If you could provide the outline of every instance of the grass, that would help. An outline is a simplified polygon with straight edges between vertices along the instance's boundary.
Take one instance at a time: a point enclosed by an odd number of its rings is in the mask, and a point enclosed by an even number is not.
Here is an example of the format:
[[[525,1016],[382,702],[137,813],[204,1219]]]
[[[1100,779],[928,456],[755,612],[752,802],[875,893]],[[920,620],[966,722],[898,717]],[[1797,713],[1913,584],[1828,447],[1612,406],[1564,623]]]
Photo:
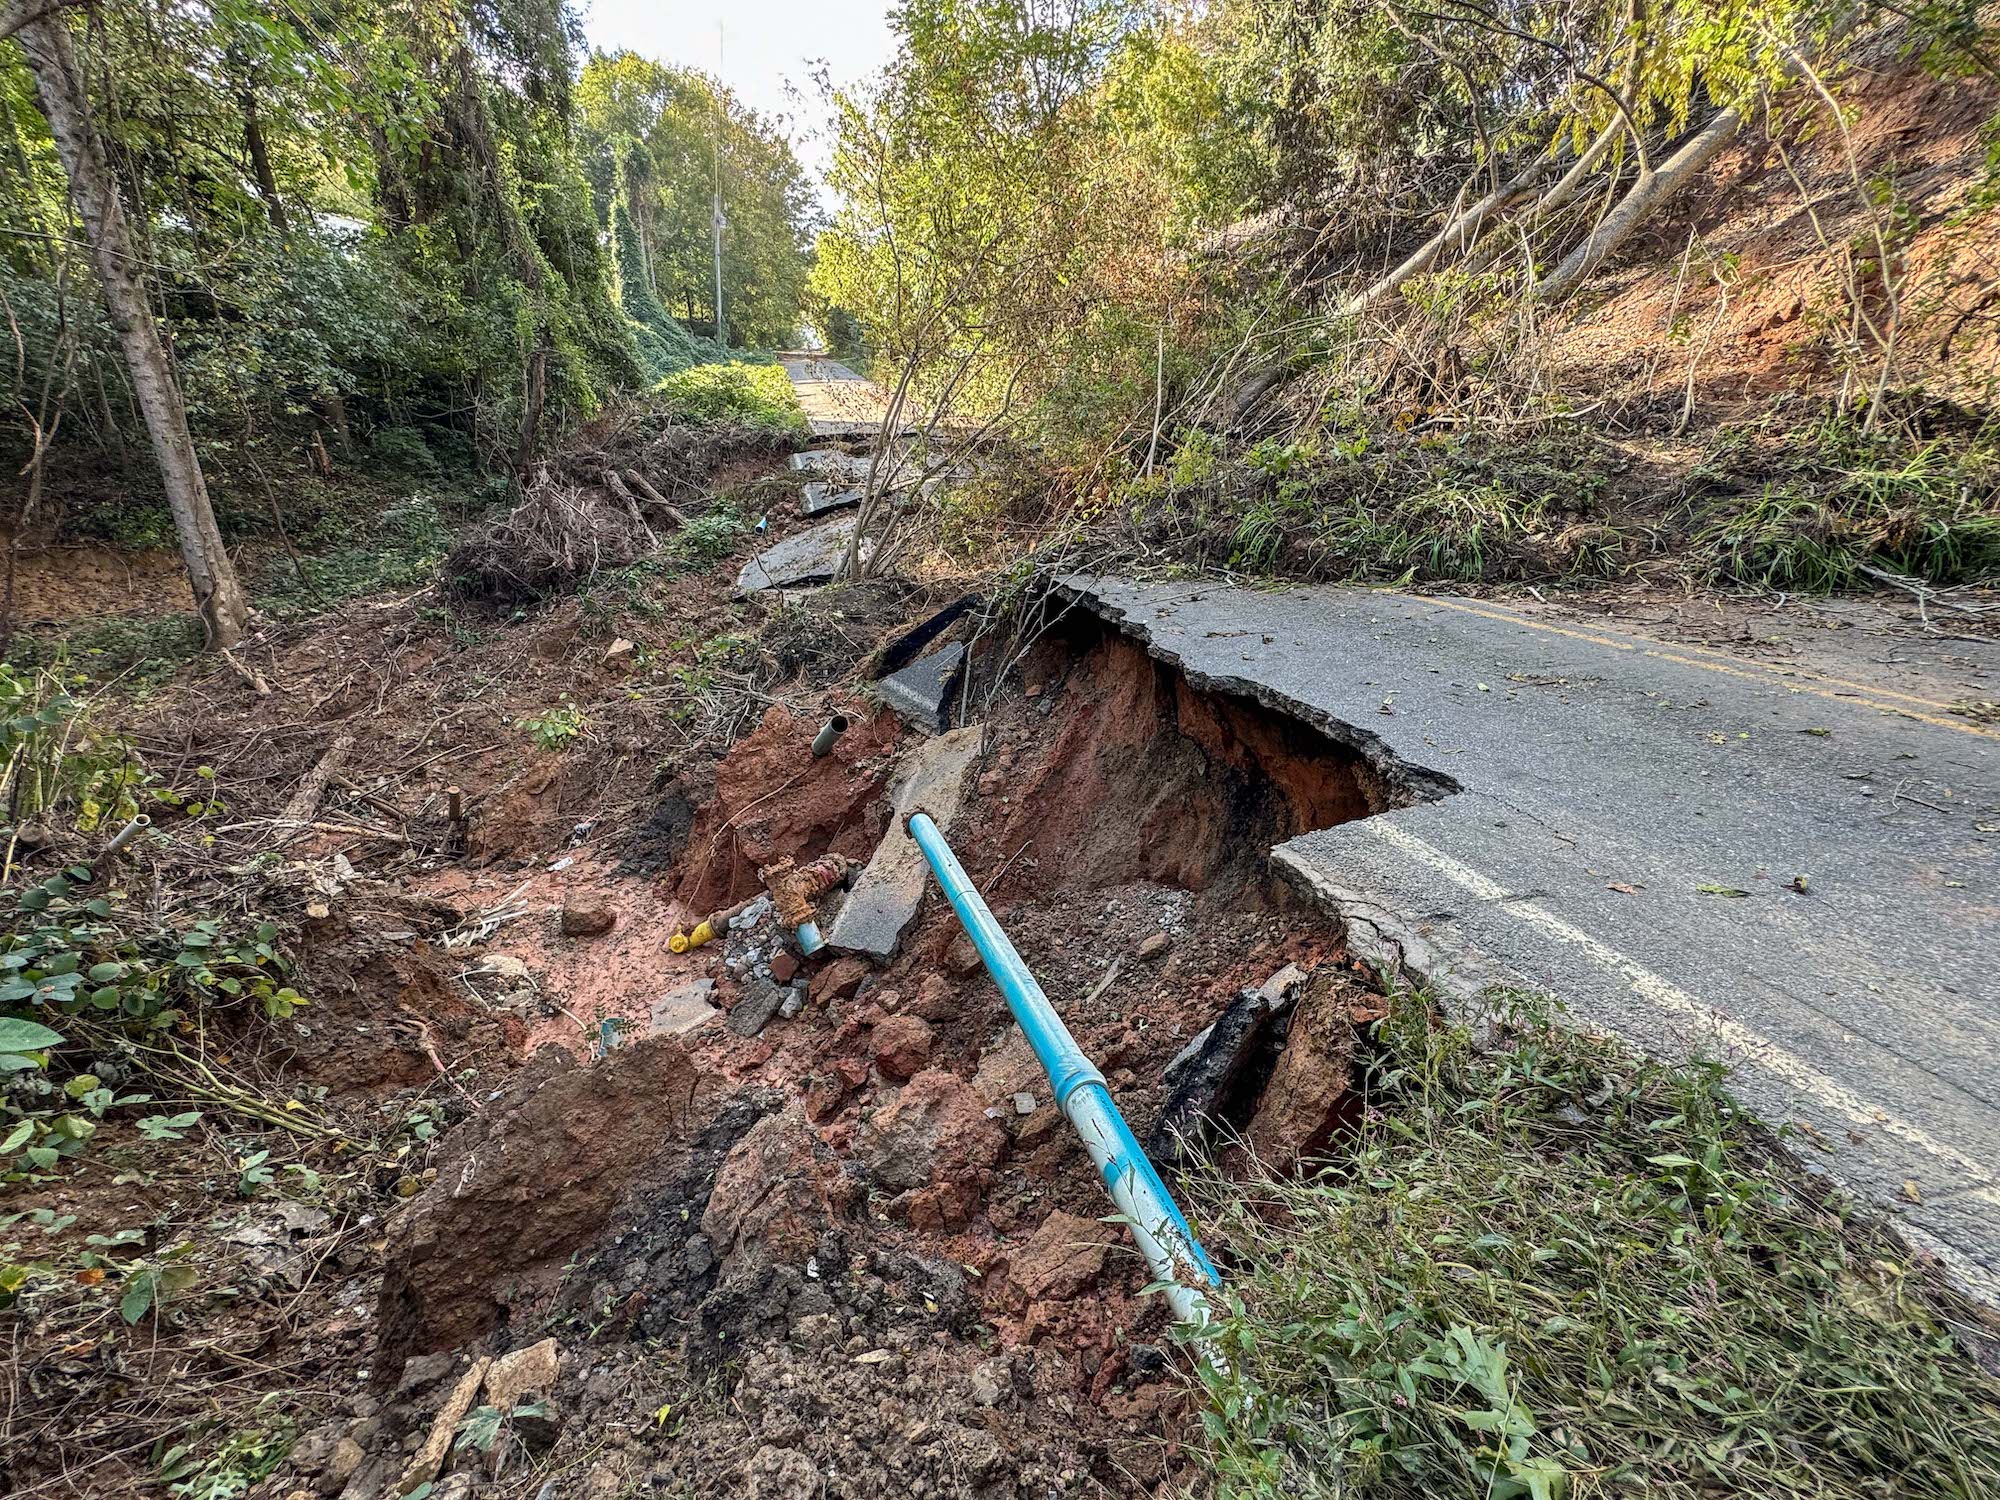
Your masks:
[[[1758,438],[1754,432],[1724,437],[1704,467],[1707,474],[1728,481],[1734,471],[1766,467],[1771,471],[1752,494],[1717,504],[1696,537],[1697,549],[1716,579],[1818,594],[1864,583],[1863,565],[1872,565],[1944,586],[2000,579],[2000,444],[1991,433],[1917,438],[1891,429],[1866,435],[1848,423],[1829,421],[1779,440],[1775,459],[1763,460],[1749,450]]]
[[[782,432],[805,431],[806,422],[789,379],[779,364],[739,360],[696,365],[663,378],[654,388],[656,394],[687,420],[702,422],[738,420]]]
[[[1783,1156],[1726,1091],[1720,1068],[1651,1065],[1519,1003],[1484,1052],[1463,1028],[1434,1026],[1420,998],[1404,995],[1380,1027],[1363,1122],[1342,1159],[1311,1180],[1208,1185],[1211,1247],[1226,1251],[1230,1292],[1217,1328],[1228,1374],[1206,1374],[1205,1452],[1223,1500],[1273,1497],[1474,1496],[1566,1500],[1623,1495],[1706,1500],[1909,1496],[1976,1500],[2000,1493],[2000,1388],[1967,1358],[1940,1303],[1897,1243]]]

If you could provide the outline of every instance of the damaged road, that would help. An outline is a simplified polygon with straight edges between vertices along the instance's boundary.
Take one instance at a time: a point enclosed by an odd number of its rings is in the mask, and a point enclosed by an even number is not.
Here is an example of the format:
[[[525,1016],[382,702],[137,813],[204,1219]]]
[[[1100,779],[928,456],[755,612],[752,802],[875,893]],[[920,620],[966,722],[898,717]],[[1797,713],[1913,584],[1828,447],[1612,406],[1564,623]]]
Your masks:
[[[2000,1297],[2000,912],[2000,731],[1951,711],[1956,701],[1990,699],[2000,654],[1982,642],[1887,636],[1865,620],[1774,654],[1632,633],[1565,612],[1334,588],[1262,593],[1215,584],[1148,584],[1072,576],[1063,592],[1205,686],[1260,699],[1305,718],[1425,793],[1408,805],[1291,839],[1274,852],[1276,866],[1343,920],[1350,952],[1405,969],[1461,1001],[1494,984],[1555,994],[1583,1020],[1665,1056],[1704,1054],[1731,1064],[1738,1093],[1768,1121],[1798,1125],[1813,1159],[1883,1209],[1978,1295]]]

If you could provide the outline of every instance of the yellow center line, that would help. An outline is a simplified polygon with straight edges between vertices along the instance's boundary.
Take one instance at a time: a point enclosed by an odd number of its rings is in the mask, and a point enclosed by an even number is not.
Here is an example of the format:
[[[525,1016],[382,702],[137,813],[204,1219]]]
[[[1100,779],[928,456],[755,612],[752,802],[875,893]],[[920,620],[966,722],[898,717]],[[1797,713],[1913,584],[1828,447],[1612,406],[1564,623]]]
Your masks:
[[[1879,711],[1938,727],[1984,738],[2000,739],[2000,732],[1960,719],[1926,714],[1883,699],[1898,698],[1927,707],[1949,708],[1937,701],[1820,676],[1806,677],[1753,662],[1730,666],[1651,646],[1616,640],[1606,636],[1544,623],[1514,612],[1435,596],[1415,596],[1428,603],[1469,613],[1479,617],[1580,640],[1622,651],[1639,651],[1646,656],[1753,681],[1761,680],[1759,672],[1782,677],[1789,691],[1809,693],[1837,703],[1866,705]],[[1813,685],[1816,681],[1847,688],[1849,692],[1839,692]]]

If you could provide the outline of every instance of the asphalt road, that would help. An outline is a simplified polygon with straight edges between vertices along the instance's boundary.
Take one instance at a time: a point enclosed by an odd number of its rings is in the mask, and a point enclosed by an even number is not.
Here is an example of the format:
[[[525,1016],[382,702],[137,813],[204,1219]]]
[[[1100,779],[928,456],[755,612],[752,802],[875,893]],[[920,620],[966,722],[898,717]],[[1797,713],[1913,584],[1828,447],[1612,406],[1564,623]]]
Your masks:
[[[1799,1152],[1887,1211],[1974,1292],[2000,1301],[2000,728],[1951,712],[1954,704],[2000,699],[2000,648],[1794,606],[1790,638],[1738,628],[1666,632],[1536,607],[1334,588],[1265,593],[1225,586],[1069,578],[1066,588],[1201,684],[1258,697],[1309,718],[1414,787],[1412,805],[1289,841],[1272,858],[1346,919],[1352,945],[1395,950],[1461,997],[1497,982],[1552,993],[1584,1021],[1664,1055],[1708,1054],[1733,1065],[1735,1091],[1768,1120],[1797,1125]]]
[[[778,358],[792,384],[815,437],[833,439],[867,436],[879,432],[887,413],[888,399],[880,388],[840,362],[813,352],[783,353]]]

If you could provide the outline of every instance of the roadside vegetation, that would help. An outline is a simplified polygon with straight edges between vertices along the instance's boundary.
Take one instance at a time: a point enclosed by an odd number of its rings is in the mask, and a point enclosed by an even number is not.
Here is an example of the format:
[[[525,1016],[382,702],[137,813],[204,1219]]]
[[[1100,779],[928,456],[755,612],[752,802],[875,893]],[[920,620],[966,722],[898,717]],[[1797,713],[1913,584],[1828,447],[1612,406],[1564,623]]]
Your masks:
[[[1739,589],[1817,592],[1904,580],[1950,589],[2000,577],[1992,388],[1998,354],[1983,262],[1996,190],[1989,141],[2000,106],[1982,21],[1968,12],[1682,3],[1634,14],[1621,6],[1482,8],[1229,3],[1195,9],[1127,0],[1049,8],[923,0],[902,13],[898,58],[878,82],[842,95],[835,179],[846,201],[819,241],[814,290],[856,324],[852,342],[934,430],[1013,439],[1036,470],[1005,497],[1002,547],[1083,544],[1131,566],[1180,564],[1307,579],[1594,582],[1635,576]],[[1874,121],[1908,106],[1952,143],[1920,165]],[[1752,196],[1781,206],[1778,228],[1735,207]]]
[[[1306,1178],[1209,1185],[1213,1231],[1232,1259],[1217,1345],[1225,1371],[1205,1370],[1207,1454],[1222,1497],[1487,1495],[1548,1500],[1595,1495],[1809,1497],[1919,1495],[1971,1500],[2000,1488],[2000,1386],[1971,1356],[1995,1344],[1992,1316],[1952,1294],[1867,1215],[1798,1165],[1728,1094],[1722,1068],[1647,1063],[1520,996],[1498,1000],[1482,1046],[1464,1024],[1440,1025],[1424,995],[1404,992],[1379,1024],[1356,1129],[1335,1160]]]

